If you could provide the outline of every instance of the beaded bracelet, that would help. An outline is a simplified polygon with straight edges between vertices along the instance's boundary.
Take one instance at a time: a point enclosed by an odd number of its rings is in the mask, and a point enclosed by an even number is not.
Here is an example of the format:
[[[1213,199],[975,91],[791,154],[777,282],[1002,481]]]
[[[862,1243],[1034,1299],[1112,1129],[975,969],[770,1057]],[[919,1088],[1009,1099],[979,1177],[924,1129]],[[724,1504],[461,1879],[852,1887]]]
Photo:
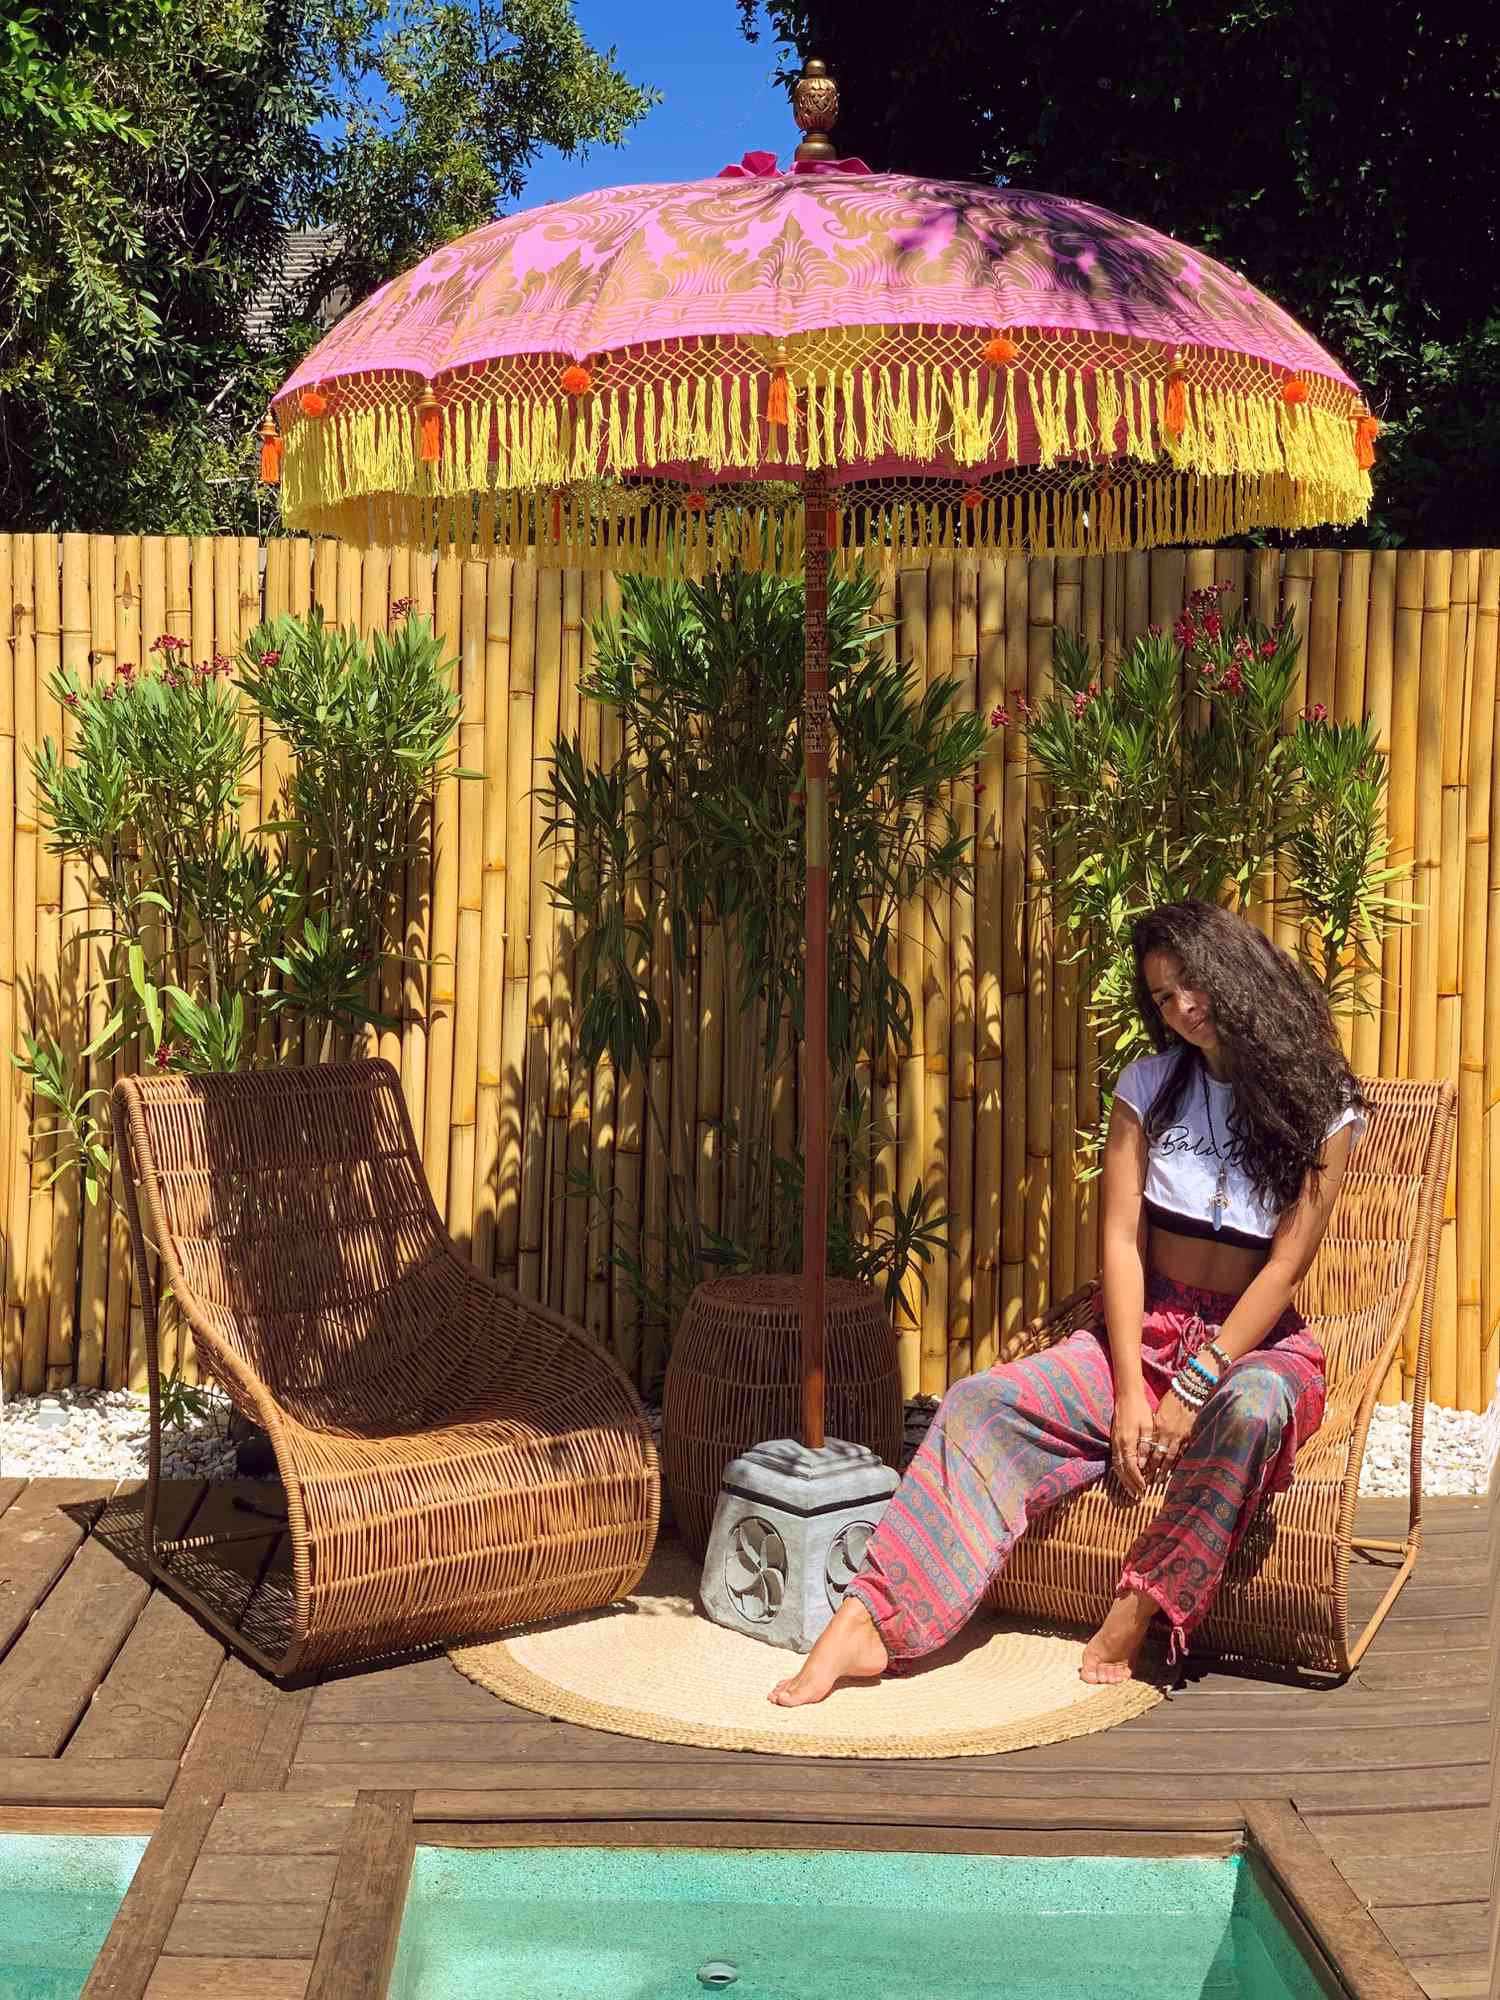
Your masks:
[[[1172,1380],[1169,1388],[1182,1402],[1195,1411],[1201,1410],[1209,1399],[1209,1391],[1189,1375],[1185,1366]]]
[[[1218,1388],[1217,1378],[1210,1374],[1197,1357],[1193,1356],[1188,1358],[1184,1365],[1183,1371],[1192,1370],[1211,1393]]]
[[[1219,1363],[1221,1372],[1228,1370],[1232,1363],[1230,1358],[1216,1339],[1206,1344],[1205,1351],[1214,1356]]]

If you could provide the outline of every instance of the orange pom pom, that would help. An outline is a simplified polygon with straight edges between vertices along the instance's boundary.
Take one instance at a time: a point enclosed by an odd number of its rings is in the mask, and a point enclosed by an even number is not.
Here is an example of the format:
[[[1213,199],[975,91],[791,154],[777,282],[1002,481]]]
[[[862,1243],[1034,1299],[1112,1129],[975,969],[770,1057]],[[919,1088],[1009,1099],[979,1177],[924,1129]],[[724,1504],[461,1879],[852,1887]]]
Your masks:
[[[962,504],[967,511],[974,512],[983,505],[985,497],[981,489],[977,487],[971,487],[962,494]]]
[[[271,486],[279,485],[283,450],[283,441],[277,431],[273,416],[268,413],[261,430],[260,478],[262,483]]]
[[[766,415],[768,423],[777,426],[786,426],[793,404],[788,374],[789,353],[783,343],[775,349],[767,402]]]
[[[1371,469],[1375,460],[1374,442],[1380,431],[1380,423],[1371,413],[1362,410],[1355,419],[1355,448],[1357,465],[1362,471]]]
[[[1285,379],[1282,386],[1282,398],[1289,405],[1297,405],[1307,402],[1309,395],[1309,386],[1305,379],[1293,374]]]
[[[1164,417],[1164,426],[1169,435],[1180,436],[1185,427],[1186,417],[1185,385],[1187,372],[1174,350],[1168,360]]]
[[[419,456],[423,463],[437,463],[441,453],[441,408],[435,395],[430,387],[424,390],[418,404],[419,432]]]
[[[564,369],[560,377],[560,385],[569,396],[580,396],[588,393],[592,386],[592,377],[590,371],[581,364],[573,363]]]
[[[299,396],[299,406],[303,414],[310,418],[317,418],[322,416],[328,408],[328,398],[319,388],[314,387],[302,390]]]
[[[1008,336],[996,334],[985,342],[982,351],[982,357],[993,369],[1010,365],[1018,358],[1020,350],[1018,344]]]
[[[684,508],[691,513],[701,513],[705,511],[706,501],[704,494],[697,490],[690,490],[684,497]]]

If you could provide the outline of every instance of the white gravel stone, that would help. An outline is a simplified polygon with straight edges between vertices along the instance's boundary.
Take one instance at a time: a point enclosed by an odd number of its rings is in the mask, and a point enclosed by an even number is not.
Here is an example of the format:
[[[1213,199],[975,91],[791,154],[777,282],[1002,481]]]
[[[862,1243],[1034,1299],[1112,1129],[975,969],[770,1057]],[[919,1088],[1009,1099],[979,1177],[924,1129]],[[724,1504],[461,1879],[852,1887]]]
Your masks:
[[[0,1412],[0,1476],[34,1478],[140,1479],[147,1471],[148,1403],[145,1393],[68,1388],[43,1396],[9,1398]],[[223,1433],[230,1405],[218,1392],[197,1390],[209,1407],[203,1418],[191,1419],[185,1429],[164,1431],[163,1470],[164,1477],[216,1480],[232,1478],[236,1470],[235,1448]]]

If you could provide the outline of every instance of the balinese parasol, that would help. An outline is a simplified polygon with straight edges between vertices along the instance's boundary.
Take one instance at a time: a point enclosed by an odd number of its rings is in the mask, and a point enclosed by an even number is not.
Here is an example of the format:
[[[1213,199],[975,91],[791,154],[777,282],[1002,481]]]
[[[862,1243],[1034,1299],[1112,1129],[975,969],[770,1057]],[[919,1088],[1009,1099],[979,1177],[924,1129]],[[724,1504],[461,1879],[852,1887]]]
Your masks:
[[[793,96],[803,142],[788,173],[761,152],[707,180],[604,190],[503,219],[445,247],[350,311],[281,388],[263,431],[263,474],[280,482],[287,526],[360,544],[445,541],[567,565],[703,572],[737,563],[805,573],[806,953],[802,1442],[823,1445],[823,1342],[829,1114],[826,1027],[828,686],[825,615],[829,558],[918,564],[957,552],[1120,550],[1357,520],[1368,508],[1375,422],[1353,382],[1295,321],[1235,273],[1169,238],[1088,204],[1044,194],[881,173],[832,154],[837,98],[821,63],[810,63]]]

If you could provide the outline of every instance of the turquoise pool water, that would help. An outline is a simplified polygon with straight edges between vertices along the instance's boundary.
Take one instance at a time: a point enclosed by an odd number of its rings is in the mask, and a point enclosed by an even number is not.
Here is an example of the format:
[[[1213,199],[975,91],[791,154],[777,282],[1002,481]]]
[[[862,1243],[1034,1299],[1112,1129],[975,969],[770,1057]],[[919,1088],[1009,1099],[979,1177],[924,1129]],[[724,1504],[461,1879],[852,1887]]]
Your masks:
[[[144,1837],[35,1835],[0,1832],[0,2000],[77,2000],[147,1844]]]
[[[703,2000],[699,1969],[719,1960],[738,1969],[729,2000],[1028,2000],[1326,2000],[1329,1989],[1297,1949],[1243,1859],[1072,1859],[840,1852],[599,1849],[458,1850],[418,1848],[390,2000],[475,2000],[478,1995],[523,1994],[526,2000]]]

